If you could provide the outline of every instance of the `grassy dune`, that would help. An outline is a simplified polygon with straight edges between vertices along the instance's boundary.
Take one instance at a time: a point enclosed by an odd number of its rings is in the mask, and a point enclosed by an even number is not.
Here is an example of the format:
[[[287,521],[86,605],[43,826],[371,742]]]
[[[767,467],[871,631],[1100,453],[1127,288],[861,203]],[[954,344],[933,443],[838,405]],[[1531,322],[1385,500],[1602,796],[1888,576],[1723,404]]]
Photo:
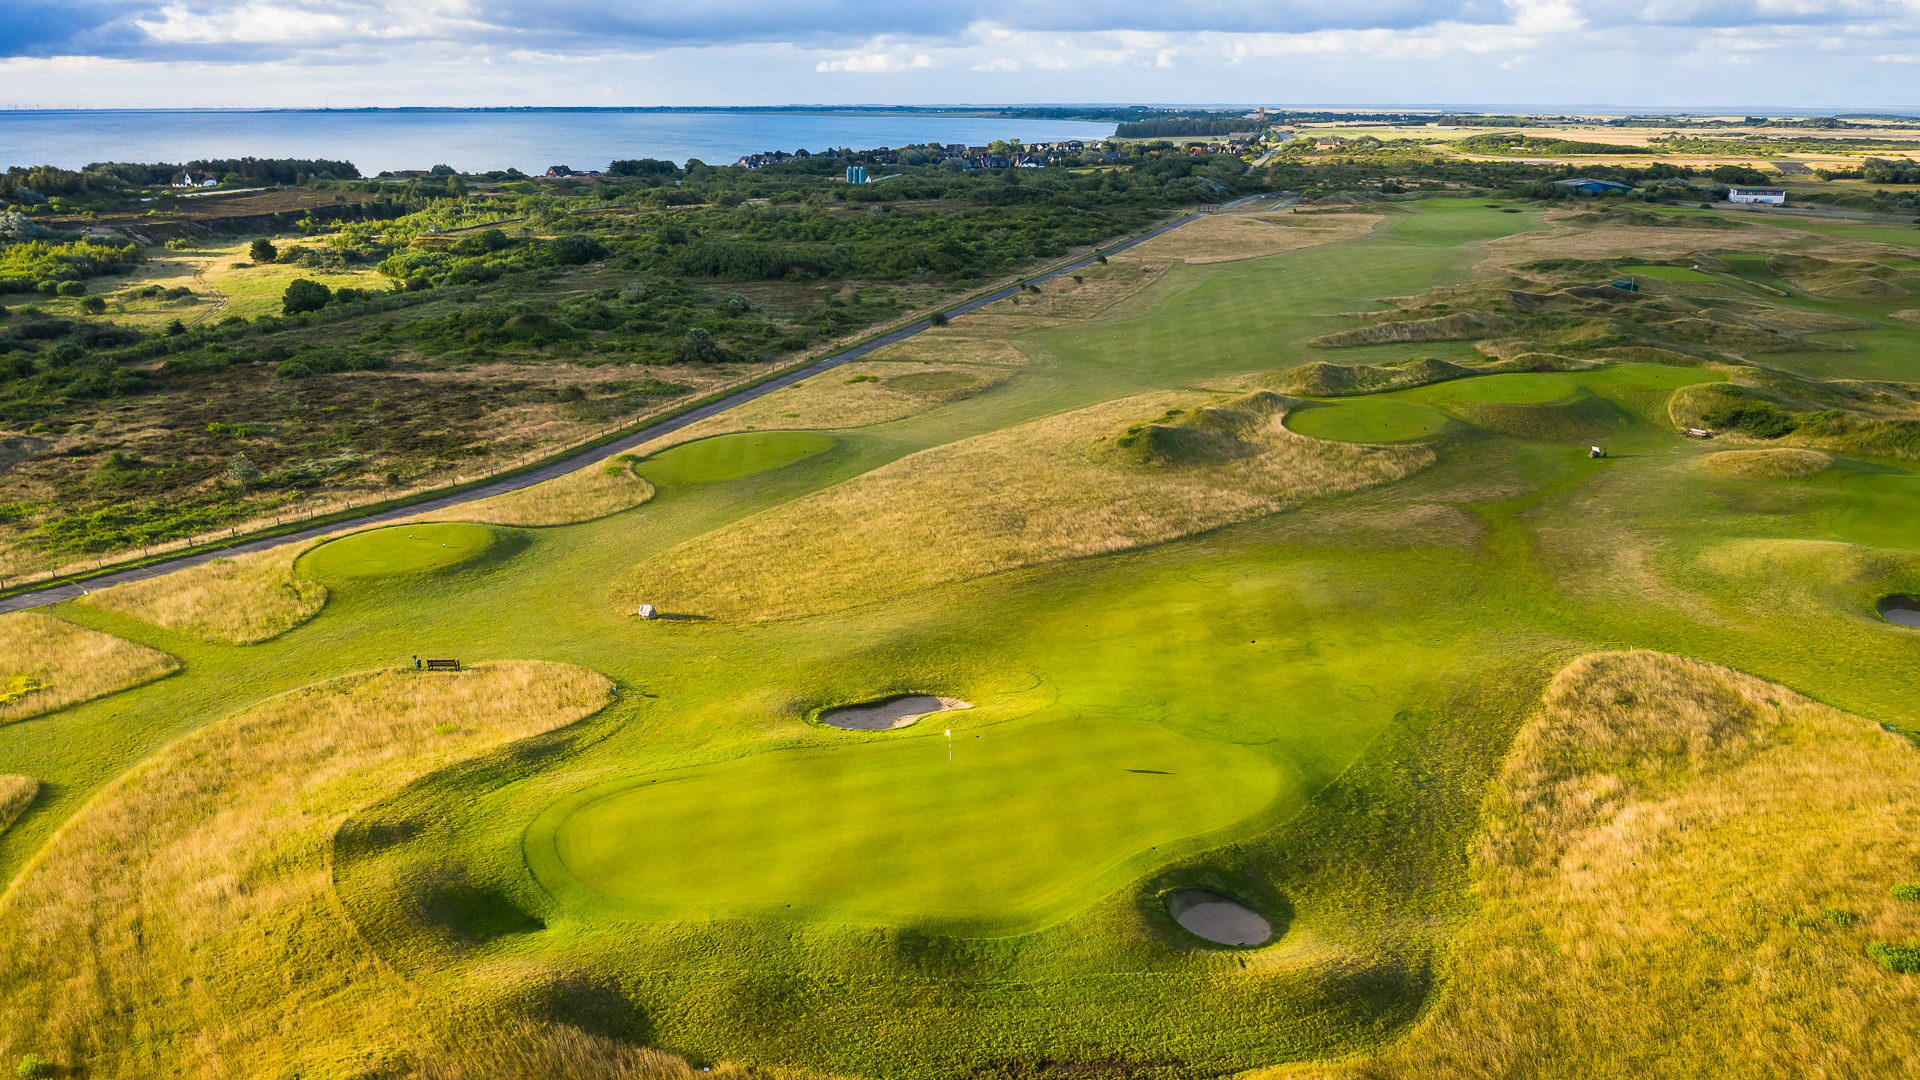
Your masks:
[[[294,573],[294,562],[313,544],[303,541],[228,557],[143,580],[125,583],[86,595],[84,603],[205,640],[233,644],[253,644],[279,635],[311,618],[326,603],[327,589]]]
[[[380,673],[348,677],[278,697],[170,745],[104,790],[38,853],[0,903],[0,1058],[32,1053],[95,1076],[241,1075],[413,1065],[420,1055],[433,1055],[434,1017],[421,1011],[419,994],[366,953],[330,901],[332,833],[350,812],[437,768],[578,720],[606,705],[612,688],[604,676],[565,665],[508,661],[453,674]]]
[[[420,521],[471,521],[504,526],[553,526],[597,519],[644,504],[654,496],[654,487],[635,470],[635,455],[621,454],[548,481],[515,491],[421,515]]]
[[[26,719],[145,683],[178,669],[178,662],[167,654],[106,634],[34,612],[19,612],[0,616],[0,724]]]
[[[1886,1076],[1907,1074],[1920,1062],[1920,1037],[1910,1025],[1876,1022],[1920,1007],[1920,983],[1886,970],[1867,955],[1871,942],[1908,942],[1920,934],[1920,904],[1890,894],[1920,863],[1920,839],[1901,824],[1920,811],[1920,755],[1906,738],[1772,684],[1718,666],[1657,654],[1585,656],[1555,677],[1539,715],[1521,731],[1486,811],[1486,831],[1474,852],[1479,909],[1456,939],[1445,974],[1448,990],[1434,1011],[1404,1041],[1355,1069],[1329,1074],[1385,1078],[1785,1075]]]
[[[1174,393],[1125,399],[930,450],[694,541],[644,566],[619,592],[628,605],[650,601],[665,610],[713,617],[767,619],[830,611],[926,587],[1019,567],[1157,542],[1278,510],[1306,499],[1392,482],[1432,462],[1432,451],[1419,447],[1373,447],[1325,442],[1296,435],[1282,425],[1288,399],[1259,393],[1240,398]],[[775,573],[776,564],[809,566],[805,577]]]
[[[4,832],[31,804],[39,789],[38,782],[29,776],[11,775],[0,775],[0,832]]]

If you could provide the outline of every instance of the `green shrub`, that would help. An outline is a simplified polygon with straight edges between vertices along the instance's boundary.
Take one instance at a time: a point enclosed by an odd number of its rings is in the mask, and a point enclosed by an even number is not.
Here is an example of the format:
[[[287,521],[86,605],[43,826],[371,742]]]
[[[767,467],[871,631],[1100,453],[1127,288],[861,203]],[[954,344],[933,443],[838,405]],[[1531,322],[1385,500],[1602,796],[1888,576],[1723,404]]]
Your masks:
[[[290,315],[319,310],[324,307],[331,298],[331,290],[323,284],[306,279],[300,278],[289,283],[283,295],[283,314]]]
[[[64,297],[77,297],[86,295],[87,290],[84,282],[75,280],[76,281],[62,281],[57,288],[57,294]]]
[[[289,359],[276,365],[275,372],[276,376],[283,380],[294,380],[312,377],[315,373],[313,369],[300,361]]]
[[[1920,944],[1911,943],[1901,944],[1880,941],[1876,941],[1869,944],[1866,951],[1869,956],[1888,970],[1901,974],[1911,974],[1920,973]]]
[[[1894,885],[1891,889],[1891,895],[1897,899],[1913,901],[1920,901],[1920,886],[1902,883]]]
[[[79,306],[83,312],[92,315],[99,315],[104,313],[107,305],[104,299],[98,296],[85,296]]]
[[[54,1064],[33,1054],[27,1054],[20,1059],[14,1070],[15,1077],[21,1080],[33,1080],[54,1076],[57,1070]]]

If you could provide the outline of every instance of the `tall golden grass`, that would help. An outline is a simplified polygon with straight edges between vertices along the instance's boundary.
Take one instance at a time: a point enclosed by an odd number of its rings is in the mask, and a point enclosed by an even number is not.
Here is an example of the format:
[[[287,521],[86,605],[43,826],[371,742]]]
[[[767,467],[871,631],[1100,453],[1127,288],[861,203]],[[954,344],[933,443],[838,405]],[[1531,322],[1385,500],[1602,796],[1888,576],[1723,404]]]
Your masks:
[[[10,774],[0,776],[0,832],[4,832],[26,809],[37,795],[39,788],[38,782],[30,777]]]
[[[1437,1002],[1416,1030],[1369,1061],[1276,1073],[1370,1078],[1815,1077],[1920,1076],[1919,980],[1886,971],[1865,953],[1869,942],[1920,937],[1920,904],[1890,896],[1890,886],[1919,877],[1920,755],[1906,738],[1738,671],[1666,655],[1609,653],[1581,657],[1552,680],[1539,715],[1522,730],[1487,805],[1485,831],[1474,853],[1479,905],[1453,944]]]
[[[899,419],[989,388],[1008,378],[1003,365],[922,361],[893,360],[848,363],[708,418],[641,446],[640,453],[649,454],[696,439],[749,430],[854,428]],[[955,386],[937,389],[922,389],[896,381],[910,375],[951,375]]]
[[[526,488],[424,514],[411,520],[456,520],[508,526],[550,526],[593,520],[641,505],[654,496],[654,486],[635,472],[633,455],[621,454]]]
[[[390,972],[364,945],[332,895],[331,840],[348,815],[436,768],[588,716],[610,701],[611,683],[598,673],[555,663],[504,662],[452,674],[388,672],[350,676],[283,695],[185,736],[109,785],[52,836],[0,899],[0,1061],[33,1053],[93,1077],[363,1075],[413,1074],[424,1060],[458,1059],[458,1049],[435,1043],[439,1011],[426,1002],[432,995]]]
[[[328,595],[324,586],[298,577],[294,572],[294,561],[318,541],[295,542],[223,558],[151,578],[125,583],[87,595],[81,602],[205,640],[235,644],[251,644],[270,639],[308,620],[324,606]]]
[[[1282,422],[1289,399],[1263,392],[1236,399],[1191,392],[1166,392],[1115,401],[933,448],[683,544],[644,565],[621,588],[622,601],[717,617],[768,619],[823,612],[1013,568],[1158,542],[1276,511],[1315,496],[1354,491],[1400,478],[1434,460],[1430,448],[1325,442],[1291,433]],[[1129,464],[1115,451],[1131,420],[1140,429],[1176,410],[1188,415],[1214,408],[1238,418],[1240,456],[1179,463]]]
[[[1131,248],[1125,254],[1144,259],[1173,259],[1193,264],[1201,264],[1263,257],[1312,246],[1349,240],[1369,232],[1383,220],[1382,214],[1357,211],[1302,214],[1280,213],[1264,214],[1226,213],[1214,214]]]
[[[170,673],[180,666],[176,659],[162,652],[33,611],[0,615],[0,723],[24,719],[122,690]]]

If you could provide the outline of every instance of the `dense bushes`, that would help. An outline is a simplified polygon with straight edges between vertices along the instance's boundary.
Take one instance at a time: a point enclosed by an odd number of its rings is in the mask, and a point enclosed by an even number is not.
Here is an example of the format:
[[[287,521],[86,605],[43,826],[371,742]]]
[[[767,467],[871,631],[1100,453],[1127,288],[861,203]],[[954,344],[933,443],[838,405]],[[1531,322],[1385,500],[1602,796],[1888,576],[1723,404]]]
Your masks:
[[[78,283],[87,278],[122,272],[145,260],[137,244],[129,243],[119,245],[90,241],[58,242],[46,240],[31,240],[0,247],[0,294],[39,291],[55,294],[64,282]]]

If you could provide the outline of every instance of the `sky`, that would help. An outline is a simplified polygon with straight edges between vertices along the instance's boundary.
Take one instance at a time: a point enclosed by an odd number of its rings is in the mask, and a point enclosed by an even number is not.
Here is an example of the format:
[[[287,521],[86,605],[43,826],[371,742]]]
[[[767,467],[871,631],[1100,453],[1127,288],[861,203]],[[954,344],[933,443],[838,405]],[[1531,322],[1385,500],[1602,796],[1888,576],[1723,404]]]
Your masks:
[[[1920,0],[1462,0],[1292,0],[529,0],[0,0],[0,108],[256,107],[1060,103],[1404,104],[1839,109],[1920,107]]]

